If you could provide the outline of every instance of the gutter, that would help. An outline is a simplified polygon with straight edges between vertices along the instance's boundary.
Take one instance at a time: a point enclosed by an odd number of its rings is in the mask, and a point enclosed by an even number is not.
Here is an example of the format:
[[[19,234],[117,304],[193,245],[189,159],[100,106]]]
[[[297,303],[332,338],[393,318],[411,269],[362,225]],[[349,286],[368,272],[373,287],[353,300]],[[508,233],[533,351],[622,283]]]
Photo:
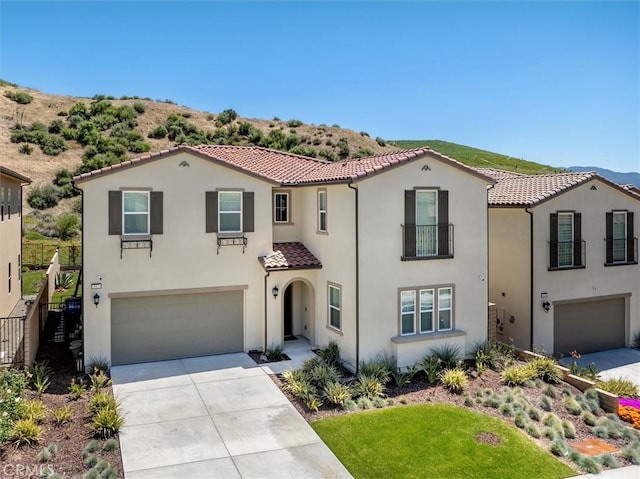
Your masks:
[[[270,275],[270,271],[267,271],[264,277],[264,333],[263,352],[267,352],[267,321],[268,317],[267,310],[267,303],[268,293],[267,288],[268,278]]]
[[[353,180],[350,180],[347,186],[355,192],[355,275],[355,287],[356,293],[355,298],[356,302],[355,306],[356,314],[356,349],[355,356],[356,368],[355,372],[357,375],[359,368],[359,349],[360,338],[359,334],[360,328],[359,320],[360,318],[359,295],[359,211],[358,192],[358,188],[353,187]]]
[[[530,348],[533,352],[534,324],[534,272],[533,268],[534,264],[534,256],[533,249],[534,245],[533,230],[533,212],[528,208],[530,207],[525,207],[525,212],[529,214],[530,218],[530,287]]]

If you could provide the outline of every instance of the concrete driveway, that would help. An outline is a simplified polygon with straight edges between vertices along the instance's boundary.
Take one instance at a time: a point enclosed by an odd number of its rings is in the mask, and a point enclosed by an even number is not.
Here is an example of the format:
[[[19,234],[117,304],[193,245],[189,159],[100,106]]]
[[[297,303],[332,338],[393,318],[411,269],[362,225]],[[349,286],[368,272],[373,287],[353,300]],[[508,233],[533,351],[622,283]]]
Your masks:
[[[623,377],[635,383],[640,389],[640,350],[628,348],[617,349],[586,354],[581,355],[577,362],[580,367],[586,367],[593,362],[599,373],[600,379],[607,379]],[[568,357],[563,359],[559,362],[567,367],[573,362],[573,358]]]
[[[296,410],[264,371],[245,353],[223,355],[113,367],[111,371],[115,398],[121,403],[126,424],[119,433],[125,479],[152,478],[307,478],[350,478],[349,473]]]

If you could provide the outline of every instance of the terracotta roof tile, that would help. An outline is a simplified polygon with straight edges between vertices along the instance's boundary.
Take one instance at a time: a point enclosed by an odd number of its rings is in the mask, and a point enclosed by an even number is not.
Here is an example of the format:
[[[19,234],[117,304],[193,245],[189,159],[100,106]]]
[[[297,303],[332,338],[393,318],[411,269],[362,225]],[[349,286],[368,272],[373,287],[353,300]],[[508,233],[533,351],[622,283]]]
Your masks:
[[[488,191],[488,199],[489,205],[513,206],[532,206],[548,198],[587,181],[597,177],[599,178],[597,174],[593,172],[582,172],[578,173],[567,173],[527,176],[517,176],[500,180]]]
[[[283,243],[274,243],[272,252],[265,256],[259,257],[259,259],[266,271],[292,269],[314,269],[323,267],[321,263],[302,243],[296,242],[285,242]]]
[[[527,175],[522,174],[514,172],[508,171],[492,168],[475,168],[473,169],[484,175],[492,178],[498,181],[504,179],[522,177]]]

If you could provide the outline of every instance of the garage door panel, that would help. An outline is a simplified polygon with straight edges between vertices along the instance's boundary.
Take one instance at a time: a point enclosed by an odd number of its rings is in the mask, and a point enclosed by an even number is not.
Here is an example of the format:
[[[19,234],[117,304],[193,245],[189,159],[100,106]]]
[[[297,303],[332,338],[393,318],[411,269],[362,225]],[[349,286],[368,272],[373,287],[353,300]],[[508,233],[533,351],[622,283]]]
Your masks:
[[[568,356],[574,350],[581,354],[612,349],[620,348],[625,346],[625,298],[614,298],[592,301],[588,301],[556,305],[554,307],[554,353]]]
[[[176,295],[112,299],[112,364],[122,364],[243,351],[243,291]]]

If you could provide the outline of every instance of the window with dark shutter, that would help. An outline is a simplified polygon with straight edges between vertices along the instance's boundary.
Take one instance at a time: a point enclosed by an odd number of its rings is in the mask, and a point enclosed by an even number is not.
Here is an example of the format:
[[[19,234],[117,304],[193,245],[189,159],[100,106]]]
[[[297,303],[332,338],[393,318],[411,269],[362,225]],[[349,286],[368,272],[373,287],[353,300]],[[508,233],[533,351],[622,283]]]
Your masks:
[[[415,190],[405,190],[405,202],[404,235],[404,257],[416,257],[416,240],[415,219],[416,215],[415,210],[415,203],[416,201]]]
[[[243,214],[242,216],[243,220],[243,232],[254,232],[254,192],[243,192],[243,198],[242,202]]]
[[[108,221],[109,235],[122,235],[122,191],[109,191],[108,196]]]
[[[205,233],[214,233],[218,231],[218,193],[215,191],[210,191],[205,193],[205,208],[206,224]]]
[[[150,234],[163,234],[163,192],[159,191],[152,191],[150,194]]]
[[[627,262],[632,263],[638,261],[637,254],[637,241],[634,237],[634,212],[627,212]]]
[[[613,246],[614,242],[613,233],[613,212],[606,212],[605,228],[606,236],[605,240],[606,256],[606,264],[613,264]]]
[[[450,255],[449,240],[449,219],[448,211],[449,207],[448,202],[448,191],[442,190],[438,190],[438,218],[437,222],[438,226],[438,256],[446,256]]]
[[[574,213],[573,216],[574,225],[573,239],[574,255],[573,262],[573,266],[583,266],[582,255],[582,249],[581,226],[581,213]]]

